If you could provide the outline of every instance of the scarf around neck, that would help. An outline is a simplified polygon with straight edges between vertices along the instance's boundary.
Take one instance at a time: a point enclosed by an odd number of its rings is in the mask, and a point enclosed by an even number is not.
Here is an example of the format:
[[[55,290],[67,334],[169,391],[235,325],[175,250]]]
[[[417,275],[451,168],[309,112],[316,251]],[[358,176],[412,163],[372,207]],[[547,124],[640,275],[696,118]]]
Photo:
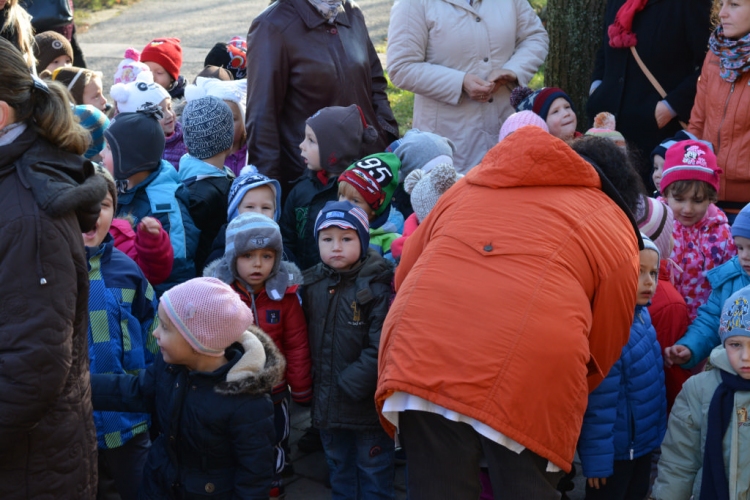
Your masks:
[[[724,37],[723,27],[719,25],[710,36],[709,43],[710,50],[720,59],[720,77],[726,81],[732,83],[736,81],[742,74],[750,70],[750,33],[739,39],[735,40]]]
[[[343,0],[307,0],[329,23],[333,22],[340,11],[343,11]]]
[[[632,31],[633,19],[636,14],[645,8],[648,0],[626,0],[617,13],[614,22],[608,27],[609,45],[613,48],[628,48],[637,44],[637,37]]]
[[[722,382],[717,388],[713,396],[708,410],[707,429],[703,461],[703,476],[700,494],[700,500],[729,500],[729,491],[725,468],[723,449],[723,438],[730,424],[734,410],[734,397],[736,391],[750,391],[750,380],[746,380],[738,375],[721,370],[720,374]]]

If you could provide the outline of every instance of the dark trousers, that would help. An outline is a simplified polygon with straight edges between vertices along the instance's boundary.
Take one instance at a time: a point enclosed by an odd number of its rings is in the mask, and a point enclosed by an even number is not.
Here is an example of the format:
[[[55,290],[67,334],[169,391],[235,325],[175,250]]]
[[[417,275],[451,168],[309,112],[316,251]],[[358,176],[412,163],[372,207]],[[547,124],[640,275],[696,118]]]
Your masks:
[[[399,434],[406,453],[408,474],[407,487],[409,500],[447,500],[479,498],[481,489],[479,474],[480,461],[483,456],[486,460],[495,500],[528,498],[537,500],[560,499],[560,494],[555,488],[564,472],[546,473],[547,460],[527,449],[519,454],[480,435],[468,424],[454,422],[436,414],[418,411],[406,411],[399,414]]]
[[[276,442],[274,447],[275,469],[275,481],[280,481],[280,476],[290,459],[289,439],[290,431],[290,417],[289,408],[291,400],[291,395],[288,389],[283,392],[274,396],[274,424],[276,435]]]
[[[586,500],[643,500],[648,496],[651,468],[652,452],[632,460],[614,460],[614,474],[607,479],[606,485],[596,489],[586,486]]]
[[[121,447],[109,449],[98,449],[98,456],[99,484],[97,500],[112,500],[121,498],[123,500],[137,500],[142,478],[143,470],[151,444],[148,431],[133,437]]]

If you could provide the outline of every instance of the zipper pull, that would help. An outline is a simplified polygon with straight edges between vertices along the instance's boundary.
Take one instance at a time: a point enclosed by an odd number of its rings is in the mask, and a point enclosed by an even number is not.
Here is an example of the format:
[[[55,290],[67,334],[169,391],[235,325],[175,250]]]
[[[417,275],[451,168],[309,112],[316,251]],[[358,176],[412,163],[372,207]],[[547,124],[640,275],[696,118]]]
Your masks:
[[[630,452],[630,460],[632,461],[634,458],[634,451],[631,447]]]

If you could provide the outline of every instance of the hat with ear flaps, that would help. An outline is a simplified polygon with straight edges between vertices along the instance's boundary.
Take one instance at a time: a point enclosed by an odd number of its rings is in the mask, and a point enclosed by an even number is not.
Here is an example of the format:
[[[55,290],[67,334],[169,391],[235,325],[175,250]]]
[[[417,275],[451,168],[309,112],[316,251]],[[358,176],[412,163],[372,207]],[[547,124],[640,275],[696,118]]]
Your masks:
[[[367,124],[363,113],[359,106],[353,104],[346,107],[334,106],[323,108],[307,119],[306,123],[313,131],[317,140],[320,158],[319,162],[323,171],[339,176],[353,162],[358,158],[363,144],[372,144],[378,139],[377,131],[371,126]]]

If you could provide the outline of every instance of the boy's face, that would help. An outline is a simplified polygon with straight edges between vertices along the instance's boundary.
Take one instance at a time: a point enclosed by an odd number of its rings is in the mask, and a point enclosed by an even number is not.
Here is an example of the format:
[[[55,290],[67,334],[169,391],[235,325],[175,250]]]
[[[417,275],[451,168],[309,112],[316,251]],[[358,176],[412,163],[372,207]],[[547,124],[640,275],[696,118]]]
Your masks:
[[[114,164],[113,159],[112,152],[107,141],[105,139],[105,145],[101,153],[102,163],[109,172],[110,174],[114,175]]]
[[[270,248],[252,250],[238,257],[236,261],[236,267],[238,276],[251,287],[254,293],[260,292],[273,269],[276,257],[276,252]]]
[[[750,274],[750,239],[743,237],[737,236],[733,238],[737,249],[740,264],[743,269],[746,273]]]
[[[171,88],[174,82],[170,74],[166,71],[164,67],[157,63],[152,61],[147,61],[149,62],[144,62],[150,69],[153,74],[154,82],[160,85],[167,90]]]
[[[87,233],[82,233],[85,247],[97,248],[103,241],[108,233],[114,216],[114,203],[111,195],[107,193],[106,197],[101,203],[100,213],[95,226],[92,230]]]
[[[176,115],[172,107],[172,102],[171,97],[166,97],[159,105],[161,108],[163,113],[163,117],[160,121],[160,124],[165,135],[165,137],[169,137],[174,133],[176,124]]]
[[[305,137],[299,146],[301,151],[301,155],[306,163],[308,169],[312,171],[320,171],[321,169],[319,147],[317,139],[315,134],[309,125],[305,125]]]
[[[250,212],[260,213],[273,220],[275,215],[275,207],[276,199],[273,190],[267,184],[247,191],[243,197],[238,207],[239,214]]]
[[[369,222],[372,222],[375,216],[375,212],[365,200],[361,193],[348,182],[340,182],[338,186],[338,201],[348,201],[354,205],[362,209],[367,215]]]
[[[659,267],[659,260],[658,255],[655,251],[648,249],[640,251],[640,267],[637,296],[637,304],[642,306],[647,305],[655,293],[658,279]]]
[[[101,78],[95,77],[90,80],[90,82],[84,87],[83,96],[83,104],[88,104],[93,106],[103,112],[106,111],[107,100],[103,95]]]
[[[733,336],[726,339],[724,344],[731,367],[744,379],[750,380],[750,337],[742,336]]]
[[[65,55],[61,55],[56,58],[48,64],[48,65],[45,69],[51,72],[60,67],[67,67],[72,66],[72,62],[69,56]]]
[[[693,189],[693,192],[679,195],[674,195],[671,191],[666,197],[669,207],[673,210],[675,219],[686,227],[690,227],[701,221],[705,215],[711,202],[709,198],[699,196]]]
[[[573,138],[577,127],[577,118],[571,107],[569,102],[563,97],[558,97],[552,103],[549,109],[546,121],[550,134],[563,140],[568,140]]]
[[[190,365],[193,362],[197,355],[189,344],[171,322],[166,314],[163,307],[160,302],[158,309],[159,324],[152,334],[155,338],[160,348],[165,362],[172,364]]]
[[[336,227],[329,227],[320,231],[318,237],[318,243],[321,259],[325,264],[334,269],[342,271],[351,269],[360,259],[361,254],[360,241],[357,232],[352,229],[343,229]]]
[[[660,185],[663,173],[663,168],[665,160],[661,155],[655,155],[653,159],[653,168],[652,179],[654,184],[657,191],[661,191],[660,189]]]

